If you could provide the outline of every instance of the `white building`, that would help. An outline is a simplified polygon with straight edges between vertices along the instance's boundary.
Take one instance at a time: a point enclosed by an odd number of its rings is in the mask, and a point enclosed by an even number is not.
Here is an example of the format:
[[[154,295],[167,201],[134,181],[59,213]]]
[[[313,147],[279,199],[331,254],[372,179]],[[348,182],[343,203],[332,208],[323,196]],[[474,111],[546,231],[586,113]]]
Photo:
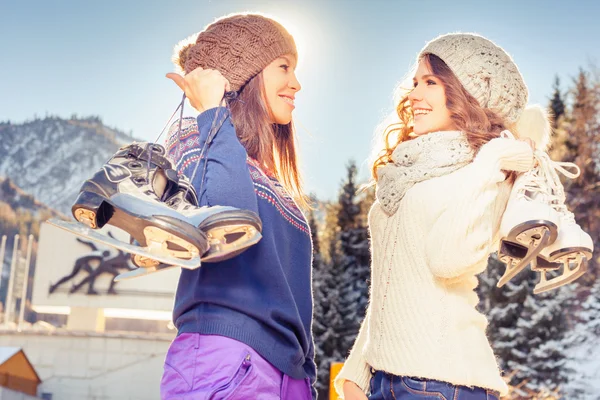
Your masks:
[[[170,343],[177,334],[170,323],[174,294],[180,269],[174,269],[131,280],[119,282],[114,286],[115,295],[108,292],[115,268],[105,268],[102,273],[97,273],[102,263],[120,255],[116,250],[78,240],[74,235],[44,223],[41,228],[32,299],[32,307],[40,316],[62,314],[66,316],[66,321],[61,327],[42,322],[31,325],[16,322],[18,310],[8,310],[8,321],[0,326],[0,347],[18,347],[22,349],[42,381],[38,388],[37,398],[52,400],[145,400],[160,399],[159,387],[163,369],[163,361]],[[7,392],[0,390],[0,400],[28,400],[33,397],[8,397]],[[117,238],[125,239],[123,232],[112,232]],[[128,268],[124,264],[117,272],[123,272]]]

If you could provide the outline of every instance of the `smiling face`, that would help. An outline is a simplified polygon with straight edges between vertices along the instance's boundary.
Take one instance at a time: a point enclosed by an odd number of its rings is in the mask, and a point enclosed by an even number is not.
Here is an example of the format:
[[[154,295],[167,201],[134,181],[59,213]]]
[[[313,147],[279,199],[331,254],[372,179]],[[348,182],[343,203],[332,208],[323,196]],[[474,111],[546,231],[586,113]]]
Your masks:
[[[272,62],[262,71],[264,86],[264,91],[265,99],[272,123],[284,125],[289,124],[292,119],[292,112],[296,106],[294,106],[295,94],[302,88],[295,75],[296,59],[293,55],[285,55],[276,59]]]
[[[414,123],[413,131],[415,135],[424,135],[432,132],[454,130],[456,129],[449,110],[446,105],[446,97],[444,85],[440,79],[433,74],[428,64],[425,60],[420,60],[413,82],[413,89],[408,97],[413,111]]]

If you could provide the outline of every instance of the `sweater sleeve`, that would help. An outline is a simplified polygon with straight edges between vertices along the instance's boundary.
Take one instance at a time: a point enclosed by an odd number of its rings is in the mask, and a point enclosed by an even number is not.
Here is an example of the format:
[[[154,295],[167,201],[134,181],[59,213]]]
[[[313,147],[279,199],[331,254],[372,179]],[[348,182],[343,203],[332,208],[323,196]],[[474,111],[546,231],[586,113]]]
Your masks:
[[[371,306],[369,306],[352,349],[341,370],[334,380],[334,386],[340,398],[344,400],[343,387],[345,380],[354,381],[366,394],[369,389],[371,374],[370,366],[365,359],[363,355],[363,349],[366,343],[368,336],[368,322],[370,314],[370,310]]]
[[[247,164],[247,153],[237,137],[229,112],[226,108],[221,107],[204,111],[197,118],[197,127],[191,127],[183,142],[180,159],[176,160],[179,170],[191,179],[194,174],[192,184],[197,192],[199,200],[201,206],[229,206],[252,211],[258,214],[258,206],[253,184]],[[206,142],[215,118],[220,119],[215,123],[225,120],[201,157],[197,170],[196,167],[200,154]]]
[[[442,278],[454,278],[468,271],[472,266],[488,256],[499,228],[499,219],[496,214],[501,210],[497,203],[505,178],[503,170],[523,172],[532,168],[534,163],[533,152],[528,143],[504,138],[496,138],[482,146],[474,161],[454,174],[450,198],[426,237],[425,252],[429,266],[433,274]]]

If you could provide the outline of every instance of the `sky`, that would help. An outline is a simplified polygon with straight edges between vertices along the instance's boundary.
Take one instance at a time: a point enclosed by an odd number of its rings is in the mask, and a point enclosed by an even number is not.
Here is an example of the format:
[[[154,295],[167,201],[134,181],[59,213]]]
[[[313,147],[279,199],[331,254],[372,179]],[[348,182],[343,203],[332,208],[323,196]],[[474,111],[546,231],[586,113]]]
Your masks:
[[[303,89],[297,94],[294,118],[297,127],[300,161],[306,191],[323,200],[336,199],[349,159],[358,163],[360,180],[369,179],[370,169],[368,162],[376,127],[393,109],[393,89],[409,72],[420,49],[432,38],[450,32],[476,32],[496,42],[511,54],[523,75],[530,91],[530,103],[548,104],[555,75],[560,77],[565,90],[581,67],[600,62],[600,1],[513,0],[483,2],[479,1],[328,0],[264,1],[221,0],[167,1],[0,0],[0,120],[16,123],[47,115],[69,118],[73,114],[80,116],[100,116],[105,124],[128,133],[141,140],[155,141],[180,100],[180,90],[164,74],[175,70],[171,62],[172,49],[178,41],[202,29],[216,18],[233,12],[256,11],[277,17],[289,28],[298,43],[300,62],[297,74]]]

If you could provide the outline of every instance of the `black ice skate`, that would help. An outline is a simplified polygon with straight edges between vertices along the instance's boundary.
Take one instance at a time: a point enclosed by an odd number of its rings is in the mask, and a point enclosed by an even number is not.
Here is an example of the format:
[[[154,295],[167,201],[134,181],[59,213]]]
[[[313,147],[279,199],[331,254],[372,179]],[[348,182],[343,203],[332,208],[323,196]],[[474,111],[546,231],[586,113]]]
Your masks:
[[[85,226],[53,220],[48,222],[75,233],[134,254],[135,265],[146,267],[161,262],[177,265],[188,268],[197,268],[200,264],[200,256],[208,250],[209,246],[206,235],[194,225],[188,222],[184,216],[166,205],[162,200],[178,190],[178,175],[172,168],[171,162],[164,156],[164,147],[149,143],[134,143],[120,149],[93,177],[84,183],[72,208],[74,218]],[[121,229],[130,234],[139,246],[124,243],[93,231],[108,224]]]
[[[184,215],[187,221],[197,226],[207,236],[210,246],[208,250],[201,257],[201,262],[214,262],[223,261],[234,257],[256,243],[261,239],[262,224],[258,216],[253,212],[225,206],[198,207],[197,194],[185,175],[180,175],[177,191],[165,200],[165,204]],[[145,266],[135,270],[123,272],[114,279],[118,281],[143,276],[148,274],[173,268],[175,266],[160,262],[151,259],[147,260],[142,256],[135,256],[132,262],[137,266]]]
[[[200,267],[200,260],[210,262],[221,261],[233,257],[261,239],[261,221],[255,213],[230,207],[199,207],[195,191],[187,179],[173,170],[171,162],[164,156],[164,148],[158,144],[134,143],[120,149],[92,178],[85,182],[72,209],[73,215],[82,225],[52,219],[48,222],[79,235],[131,253],[134,264],[147,270],[143,272],[128,271],[127,275],[138,276],[164,269],[172,265],[193,269]],[[127,244],[94,231],[107,224],[120,228],[131,235],[131,243]]]
[[[259,241],[261,237],[262,225],[261,221],[255,213],[250,211],[227,206],[198,207],[197,193],[186,176],[180,175],[178,190],[165,201],[166,204],[183,214],[207,236],[210,246],[207,252],[203,254],[201,260],[205,262],[218,262],[232,258]]]

